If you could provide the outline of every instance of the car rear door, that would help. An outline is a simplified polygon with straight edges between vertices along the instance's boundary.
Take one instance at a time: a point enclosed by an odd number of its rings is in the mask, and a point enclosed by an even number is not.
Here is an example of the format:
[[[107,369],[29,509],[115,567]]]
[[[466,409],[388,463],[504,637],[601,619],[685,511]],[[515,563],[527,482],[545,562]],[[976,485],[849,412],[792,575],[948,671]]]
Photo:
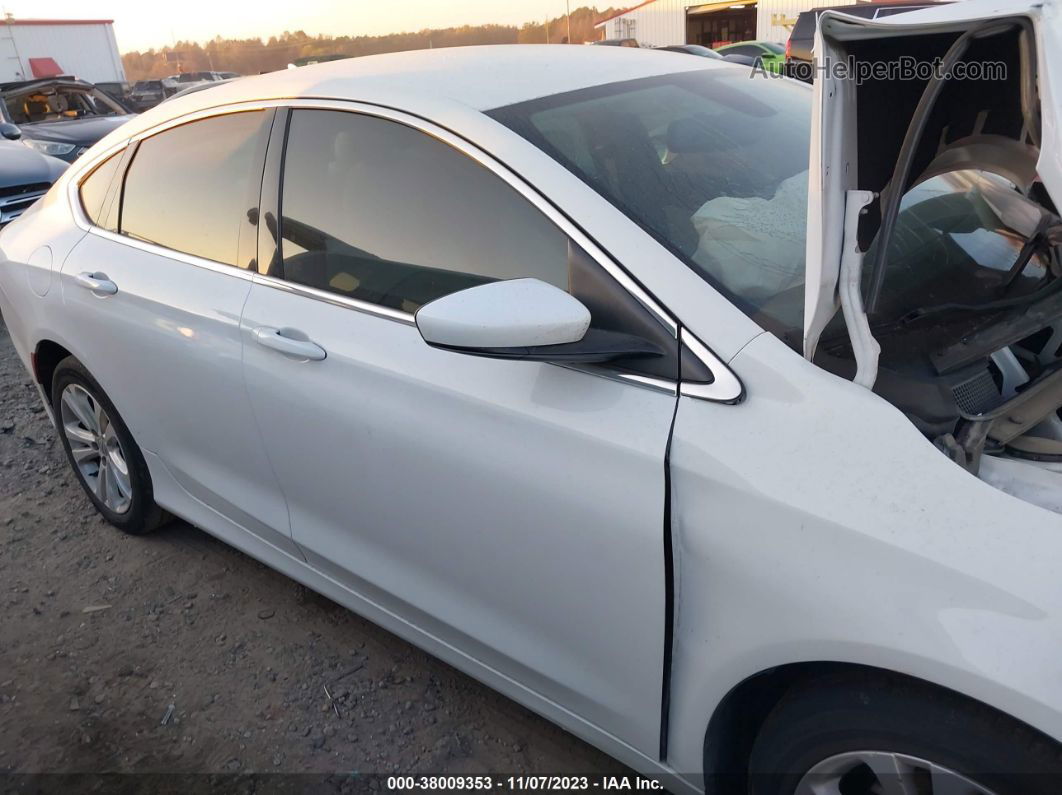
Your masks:
[[[62,265],[61,284],[68,327],[77,329],[73,351],[107,392],[145,453],[154,457],[188,498],[199,501],[289,554],[299,555],[290,539],[285,504],[265,458],[242,380],[239,318],[250,289],[256,234],[252,209],[257,202],[264,154],[274,111],[260,110],[221,115],[176,126],[136,142],[107,160],[85,178],[79,191],[87,214],[81,219],[90,229]]]
[[[294,538],[312,564],[365,600],[367,610],[383,610],[458,653],[486,676],[501,677],[513,695],[541,709],[546,700],[654,756],[659,738],[665,626],[665,458],[675,402],[676,328],[588,239],[500,167],[440,127],[400,114],[337,103],[294,108],[288,132],[281,199],[277,196],[281,149],[275,128],[264,185],[261,264],[242,319],[249,397],[289,507]],[[528,275],[570,290],[587,303],[598,322],[628,323],[664,339],[670,359],[656,375],[481,358],[430,348],[413,324],[413,311],[432,298],[486,281]]]

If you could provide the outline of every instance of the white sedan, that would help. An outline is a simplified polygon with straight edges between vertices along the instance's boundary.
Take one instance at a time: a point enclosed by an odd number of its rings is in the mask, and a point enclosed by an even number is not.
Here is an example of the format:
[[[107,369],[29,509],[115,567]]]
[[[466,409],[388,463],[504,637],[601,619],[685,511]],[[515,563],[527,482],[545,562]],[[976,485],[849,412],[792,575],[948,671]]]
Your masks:
[[[905,53],[948,64],[1005,64],[1004,76],[899,80],[821,74],[815,88],[711,60],[660,51],[572,47],[466,48],[354,59],[247,79],[175,99],[132,120],[84,155],[40,202],[0,234],[0,302],[15,345],[51,413],[72,468],[98,510],[119,529],[141,535],[177,515],[446,660],[676,791],[778,793],[1048,793],[1062,790],[1062,310],[1058,61],[1060,9],[1051,2],[969,2],[870,22],[824,12],[816,53],[858,65]]]

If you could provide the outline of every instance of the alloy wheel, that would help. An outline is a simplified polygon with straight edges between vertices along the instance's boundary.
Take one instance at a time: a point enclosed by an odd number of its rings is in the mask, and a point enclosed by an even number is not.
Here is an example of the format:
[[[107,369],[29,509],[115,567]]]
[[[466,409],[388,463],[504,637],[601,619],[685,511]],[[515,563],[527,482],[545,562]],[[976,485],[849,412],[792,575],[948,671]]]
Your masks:
[[[101,404],[88,390],[77,384],[68,384],[61,394],[61,424],[78,474],[91,492],[110,510],[116,514],[124,514],[130,509],[132,502],[132,488],[127,457],[108,414]]]
[[[920,758],[898,753],[875,751],[853,751],[832,756],[814,765],[797,784],[794,795],[994,795],[993,791],[946,767]]]

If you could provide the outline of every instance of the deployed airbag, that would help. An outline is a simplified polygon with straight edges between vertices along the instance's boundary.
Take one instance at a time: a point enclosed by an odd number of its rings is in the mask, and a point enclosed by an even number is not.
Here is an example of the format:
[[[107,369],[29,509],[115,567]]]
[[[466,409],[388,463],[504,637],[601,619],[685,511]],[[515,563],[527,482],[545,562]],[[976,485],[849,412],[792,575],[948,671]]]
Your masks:
[[[804,282],[805,232],[807,209],[808,171],[803,171],[781,182],[774,196],[768,199],[757,197],[717,197],[706,202],[696,211],[691,220],[699,236],[699,244],[692,258],[710,275],[726,285],[740,297],[758,305]]]

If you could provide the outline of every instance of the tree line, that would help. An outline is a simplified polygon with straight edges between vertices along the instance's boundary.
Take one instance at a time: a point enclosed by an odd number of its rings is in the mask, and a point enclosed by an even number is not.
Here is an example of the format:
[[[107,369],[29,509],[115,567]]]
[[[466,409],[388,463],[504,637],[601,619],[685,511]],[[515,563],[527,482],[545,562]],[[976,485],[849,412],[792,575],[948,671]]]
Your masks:
[[[333,57],[350,57],[429,48],[492,44],[567,43],[569,21],[565,15],[541,22],[528,22],[519,27],[494,24],[433,29],[376,36],[325,35],[311,36],[302,31],[288,32],[268,38],[226,39],[219,36],[203,44],[195,42],[177,42],[174,46],[123,53],[122,58],[127,77],[130,81],[163,77],[181,72],[202,71],[230,71],[246,75],[279,70],[298,60]],[[599,38],[593,24],[614,11],[611,7],[600,12],[594,7],[582,7],[572,11],[570,21],[571,43],[578,44]]]

